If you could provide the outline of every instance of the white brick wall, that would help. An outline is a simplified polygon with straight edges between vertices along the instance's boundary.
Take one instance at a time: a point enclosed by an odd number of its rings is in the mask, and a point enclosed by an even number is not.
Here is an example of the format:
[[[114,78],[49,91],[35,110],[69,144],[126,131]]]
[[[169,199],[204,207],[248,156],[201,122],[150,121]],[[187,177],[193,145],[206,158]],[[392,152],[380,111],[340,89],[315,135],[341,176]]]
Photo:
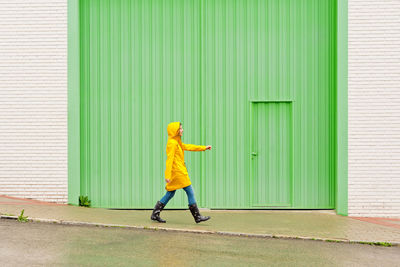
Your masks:
[[[57,202],[67,202],[67,0],[0,0],[0,194]]]
[[[349,52],[348,108],[349,114],[348,120],[349,192],[349,215],[358,216],[400,217],[400,0],[349,0],[348,38]]]

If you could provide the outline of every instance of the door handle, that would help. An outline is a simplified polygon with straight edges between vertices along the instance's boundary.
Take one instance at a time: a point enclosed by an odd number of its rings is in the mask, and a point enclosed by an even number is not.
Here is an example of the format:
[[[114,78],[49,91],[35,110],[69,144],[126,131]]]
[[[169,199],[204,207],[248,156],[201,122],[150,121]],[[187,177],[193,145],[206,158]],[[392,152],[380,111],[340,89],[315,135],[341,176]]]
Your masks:
[[[252,152],[251,155],[253,156],[257,156],[257,153],[256,152]]]

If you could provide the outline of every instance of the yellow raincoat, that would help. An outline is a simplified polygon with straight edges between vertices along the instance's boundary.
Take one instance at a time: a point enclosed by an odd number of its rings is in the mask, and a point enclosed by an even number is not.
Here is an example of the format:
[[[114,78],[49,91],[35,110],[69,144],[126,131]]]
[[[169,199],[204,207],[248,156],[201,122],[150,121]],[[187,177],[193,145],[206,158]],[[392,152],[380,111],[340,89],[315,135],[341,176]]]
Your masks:
[[[190,181],[184,160],[184,150],[193,151],[205,151],[207,146],[200,146],[189,144],[183,144],[179,135],[180,122],[173,122],[168,125],[167,130],[169,136],[166,149],[167,157],[166,163],[165,178],[170,180],[170,182],[166,184],[166,191],[172,191],[186,187],[191,185],[191,181]]]

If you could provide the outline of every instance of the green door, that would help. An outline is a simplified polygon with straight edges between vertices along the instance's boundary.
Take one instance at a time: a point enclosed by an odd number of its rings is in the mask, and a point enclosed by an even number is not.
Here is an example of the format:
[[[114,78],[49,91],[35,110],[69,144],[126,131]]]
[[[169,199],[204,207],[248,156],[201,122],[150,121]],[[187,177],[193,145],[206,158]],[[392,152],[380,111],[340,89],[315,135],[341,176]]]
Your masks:
[[[277,207],[291,206],[292,174],[292,112],[291,103],[280,102],[267,102],[265,103],[254,103],[252,106],[252,146],[251,158],[252,178],[252,206]]]

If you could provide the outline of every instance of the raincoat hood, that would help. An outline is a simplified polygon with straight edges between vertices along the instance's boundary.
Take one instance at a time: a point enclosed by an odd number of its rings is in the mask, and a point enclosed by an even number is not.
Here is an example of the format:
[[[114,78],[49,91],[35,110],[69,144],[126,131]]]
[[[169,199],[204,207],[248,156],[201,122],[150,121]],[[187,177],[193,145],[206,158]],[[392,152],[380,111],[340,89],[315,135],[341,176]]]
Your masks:
[[[179,134],[180,122],[173,122],[169,123],[169,124],[167,128],[168,136],[170,138],[181,137],[177,134]]]
[[[167,130],[169,139],[173,139],[177,141],[180,147],[183,149],[182,141],[181,140],[181,136],[179,136],[179,134],[180,122],[172,122],[168,124]]]

